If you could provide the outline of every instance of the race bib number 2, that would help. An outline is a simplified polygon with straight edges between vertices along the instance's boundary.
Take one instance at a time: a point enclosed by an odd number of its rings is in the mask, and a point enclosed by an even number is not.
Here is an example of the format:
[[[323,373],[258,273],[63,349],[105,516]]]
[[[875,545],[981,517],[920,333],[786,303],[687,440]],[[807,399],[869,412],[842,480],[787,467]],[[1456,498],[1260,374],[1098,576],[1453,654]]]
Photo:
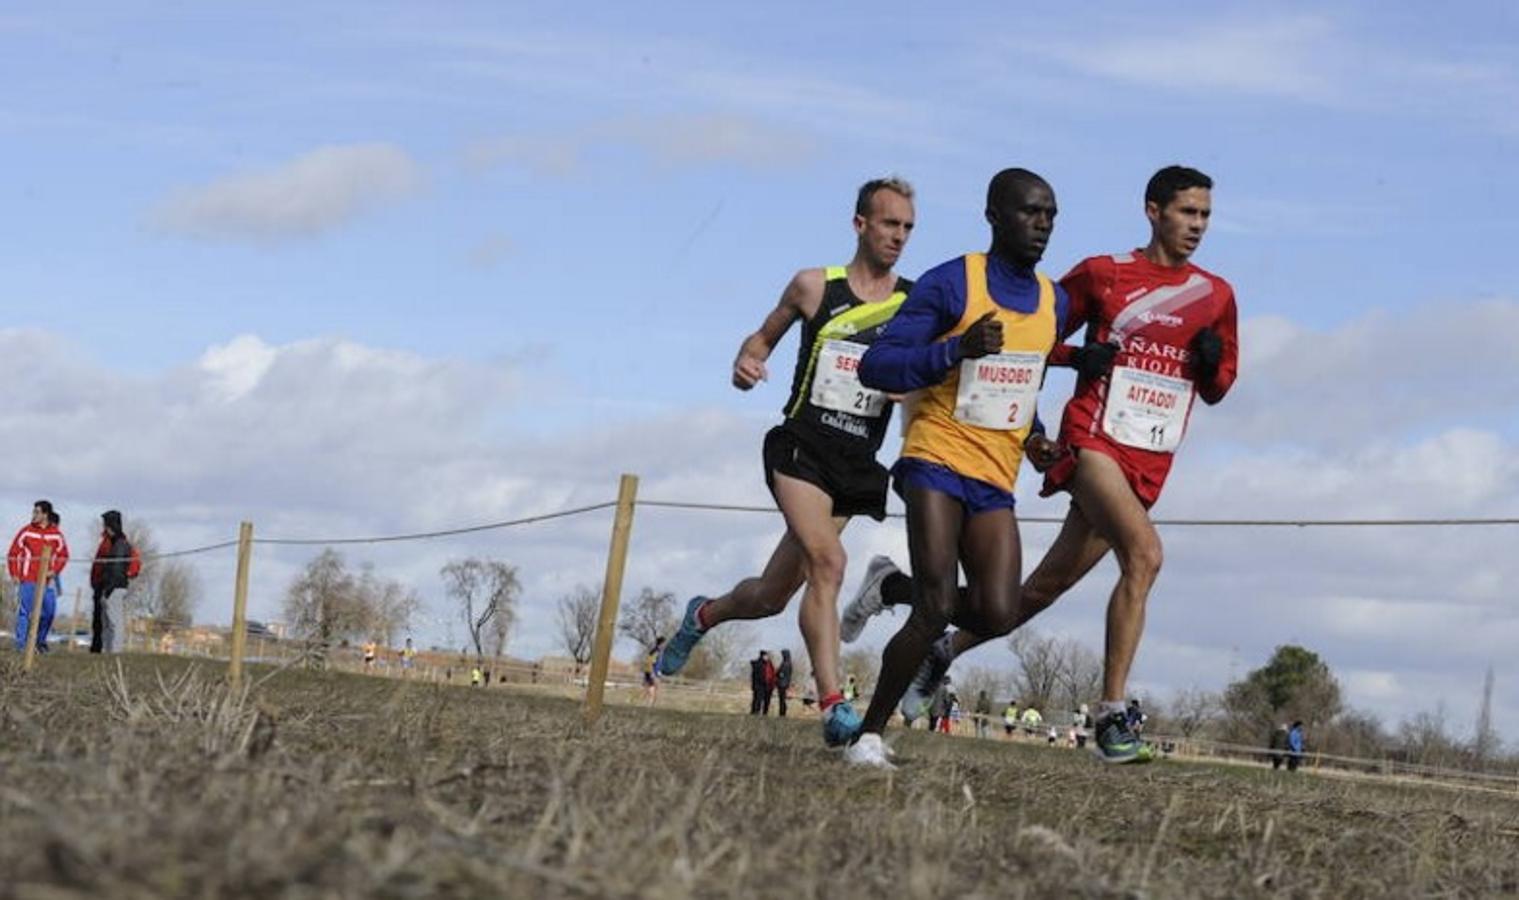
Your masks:
[[[994,354],[979,358],[964,360],[961,364],[954,416],[957,420],[990,430],[1009,431],[1019,430],[1029,425],[1033,418],[1044,367],[1044,357],[1041,353],[1021,352]]]
[[[866,417],[877,417],[882,414],[888,401],[884,393],[864,386],[858,376],[858,366],[867,346],[849,341],[827,340],[819,350],[816,362],[810,402],[820,408]]]
[[[1180,443],[1184,432],[1193,392],[1192,383],[1186,379],[1169,377],[1124,366],[1112,369],[1102,424],[1103,431],[1123,445],[1160,452],[1174,452]]]

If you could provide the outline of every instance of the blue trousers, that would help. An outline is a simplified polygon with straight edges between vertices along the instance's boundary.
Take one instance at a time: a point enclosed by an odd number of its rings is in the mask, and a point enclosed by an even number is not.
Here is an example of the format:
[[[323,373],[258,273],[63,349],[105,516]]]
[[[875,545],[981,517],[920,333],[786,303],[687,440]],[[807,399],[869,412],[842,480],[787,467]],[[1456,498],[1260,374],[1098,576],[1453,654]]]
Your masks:
[[[35,581],[25,581],[18,585],[18,609],[14,642],[17,651],[24,650],[35,593]],[[44,592],[41,615],[38,626],[36,647],[45,648],[56,610],[57,593],[50,582]]]

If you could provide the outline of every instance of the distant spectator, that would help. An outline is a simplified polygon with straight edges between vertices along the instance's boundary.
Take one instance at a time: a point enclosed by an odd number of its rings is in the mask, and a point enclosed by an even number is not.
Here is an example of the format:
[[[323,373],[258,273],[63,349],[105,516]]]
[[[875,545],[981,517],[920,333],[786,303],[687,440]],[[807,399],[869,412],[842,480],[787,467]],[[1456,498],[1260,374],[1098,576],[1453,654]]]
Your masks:
[[[1009,739],[1013,737],[1017,728],[1020,713],[1016,701],[1010,701],[1003,711],[1003,719],[1005,736]]]
[[[658,636],[645,655],[642,670],[643,689],[646,705],[653,705],[657,700],[659,679],[656,667],[659,656],[664,646],[665,640],[663,636]]]
[[[992,704],[987,691],[982,690],[978,692],[973,711],[975,723],[975,733],[978,738],[986,738],[989,733],[989,721],[992,714]]]
[[[1302,721],[1295,721],[1289,731],[1287,741],[1287,766],[1289,771],[1296,771],[1300,764],[1304,755],[1305,745],[1305,736]]]
[[[788,693],[793,681],[793,664],[790,649],[781,649],[782,661],[777,671],[776,688],[779,717],[786,717]]]
[[[68,560],[67,544],[61,532],[49,522],[53,507],[49,500],[37,500],[33,507],[31,522],[17,533],[8,553],[8,571],[12,579],[18,581],[18,606],[14,644],[17,651],[24,650],[35,598],[37,577],[40,571],[43,547],[52,547],[52,556],[40,606],[36,644],[37,652],[48,652],[47,640],[56,610],[57,594],[54,580],[62,571]]]
[[[370,639],[362,645],[363,662],[366,668],[371,668],[374,664],[376,660],[378,647],[376,640]]]
[[[768,661],[766,651],[760,650],[755,658],[750,661],[751,671],[751,715],[761,715],[767,703],[767,698],[765,694],[765,668]]]
[[[101,515],[102,527],[101,538],[90,573],[93,602],[91,653],[120,653],[125,649],[126,627],[126,597],[130,583],[130,566],[133,549],[125,535],[121,512],[109,509]]]
[[[1274,770],[1280,769],[1285,761],[1285,753],[1288,747],[1289,736],[1287,723],[1277,724],[1268,739],[1268,754],[1271,765]]]
[[[859,693],[858,684],[855,675],[851,674],[847,678],[843,690],[843,697],[846,702],[852,702],[858,697]]]
[[[1148,717],[1142,710],[1139,699],[1131,699],[1125,711],[1125,721],[1128,727],[1136,736],[1141,733]]]
[[[773,661],[767,651],[762,651],[763,665],[762,671],[763,677],[762,715],[768,715],[771,701],[778,681],[778,673]]]
[[[475,687],[482,687],[483,679],[483,673],[480,667],[478,665],[471,667],[470,673],[471,685]]]
[[[950,686],[950,679],[947,675],[940,683],[934,692],[929,707],[929,731],[948,731],[952,694]]]
[[[1021,723],[1026,734],[1038,737],[1043,729],[1043,717],[1040,711],[1031,704],[1025,707],[1021,717]]]
[[[416,652],[412,638],[406,638],[404,646],[400,652],[400,661],[404,676],[413,668]]]
[[[1072,713],[1072,743],[1077,749],[1085,747],[1089,736],[1092,723],[1088,705],[1083,703]]]

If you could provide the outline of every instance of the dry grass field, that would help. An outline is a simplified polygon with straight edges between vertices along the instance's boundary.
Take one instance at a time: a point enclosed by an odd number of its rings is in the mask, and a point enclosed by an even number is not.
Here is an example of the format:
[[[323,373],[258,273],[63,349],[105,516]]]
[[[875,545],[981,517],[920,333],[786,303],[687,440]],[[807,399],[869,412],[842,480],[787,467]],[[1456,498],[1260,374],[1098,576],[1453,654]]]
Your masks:
[[[0,661],[0,894],[19,897],[894,897],[1011,896],[1306,897],[1471,896],[1519,892],[1519,796],[1165,761],[1139,768],[1106,768],[1076,752],[910,733],[896,741],[901,767],[896,773],[850,771],[818,741],[816,723],[614,705],[597,728],[585,728],[572,701],[517,692],[255,668],[249,696],[229,695],[216,666],[148,655],[112,660],[54,654],[27,676],[8,652]]]

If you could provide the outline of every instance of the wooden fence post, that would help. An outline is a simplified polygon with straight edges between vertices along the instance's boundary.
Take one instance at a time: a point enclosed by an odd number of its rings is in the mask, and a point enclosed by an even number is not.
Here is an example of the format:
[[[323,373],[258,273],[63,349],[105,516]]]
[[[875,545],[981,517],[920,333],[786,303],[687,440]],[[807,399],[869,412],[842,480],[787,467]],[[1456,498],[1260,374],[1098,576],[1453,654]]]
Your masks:
[[[597,628],[594,639],[584,715],[587,722],[595,722],[601,713],[617,616],[638,484],[638,476],[624,473],[621,477]]]
[[[30,671],[33,666],[36,654],[36,643],[40,625],[47,587],[52,575],[50,571],[53,552],[50,544],[44,544],[40,560],[40,565],[34,584],[34,594],[29,617],[24,649],[23,671]]]
[[[240,524],[237,560],[231,644],[231,657],[229,665],[229,680],[234,691],[240,687],[246,641],[246,608],[252,545],[253,526],[251,522],[245,521]]]

